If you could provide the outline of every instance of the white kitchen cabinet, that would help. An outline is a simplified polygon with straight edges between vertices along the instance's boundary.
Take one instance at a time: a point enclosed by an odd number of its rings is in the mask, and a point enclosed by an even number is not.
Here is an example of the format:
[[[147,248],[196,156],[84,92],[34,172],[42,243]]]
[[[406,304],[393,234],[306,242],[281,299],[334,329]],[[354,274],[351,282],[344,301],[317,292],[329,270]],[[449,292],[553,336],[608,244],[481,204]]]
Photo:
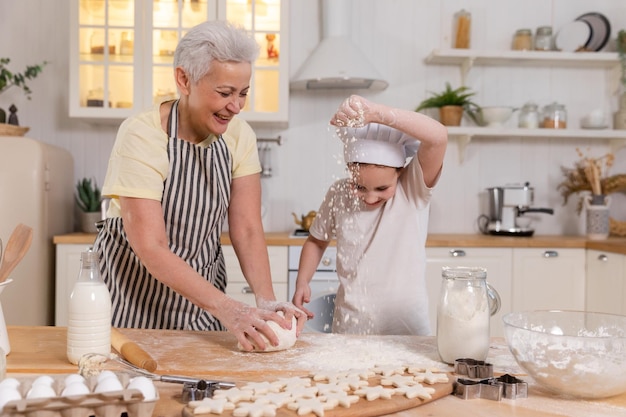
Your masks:
[[[513,248],[513,279],[513,310],[518,311],[544,309],[578,310],[585,310],[585,249],[559,248]]]
[[[495,337],[504,335],[503,331],[502,316],[511,311],[511,300],[512,278],[511,270],[512,258],[512,248],[460,248],[438,247],[426,247],[426,281],[429,303],[429,310],[432,335],[436,334],[437,307],[440,293],[442,267],[446,266],[455,267],[461,266],[478,267],[483,267],[487,269],[487,282],[497,290],[501,299],[501,310],[491,318],[491,335]]]
[[[253,1],[217,0],[73,0],[70,9],[70,87],[69,112],[71,117],[83,118],[90,121],[119,121],[149,107],[154,103],[176,97],[177,93],[173,78],[173,53],[180,38],[192,27],[206,20],[226,20],[243,27],[255,37],[261,49],[260,56],[253,65],[250,93],[241,117],[251,123],[286,126],[288,118],[288,28],[288,2],[279,0],[257,0]]]
[[[595,250],[587,250],[586,257],[586,310],[591,311],[615,314],[626,314],[626,255],[623,255]]]
[[[55,326],[67,326],[68,316],[68,312],[67,307],[74,284],[77,280],[80,268],[81,253],[90,249],[91,245],[87,244],[56,244],[55,281]]]
[[[226,294],[237,300],[256,307],[255,296],[248,284],[240,268],[238,259],[235,253],[234,248],[230,245],[222,245],[224,255],[228,280]],[[287,301],[288,297],[288,246],[268,246],[268,252],[274,292],[278,301]]]

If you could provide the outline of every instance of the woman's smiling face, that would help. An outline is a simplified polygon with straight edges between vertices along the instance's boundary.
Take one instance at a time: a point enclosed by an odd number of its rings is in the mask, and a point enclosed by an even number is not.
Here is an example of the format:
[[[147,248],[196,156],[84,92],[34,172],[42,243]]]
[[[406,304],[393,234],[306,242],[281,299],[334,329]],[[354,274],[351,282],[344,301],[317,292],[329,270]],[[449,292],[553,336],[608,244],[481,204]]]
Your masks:
[[[373,209],[382,206],[384,203],[395,195],[398,180],[401,170],[397,168],[370,164],[350,164],[349,169],[351,177],[351,182],[355,195],[364,203],[365,207]]]
[[[250,86],[251,64],[246,62],[228,62],[212,61],[210,71],[194,85],[190,88],[189,101],[189,108],[192,109],[193,117],[197,120],[202,120],[204,125],[211,133],[219,135],[225,132],[231,119],[241,111],[245,105]]]

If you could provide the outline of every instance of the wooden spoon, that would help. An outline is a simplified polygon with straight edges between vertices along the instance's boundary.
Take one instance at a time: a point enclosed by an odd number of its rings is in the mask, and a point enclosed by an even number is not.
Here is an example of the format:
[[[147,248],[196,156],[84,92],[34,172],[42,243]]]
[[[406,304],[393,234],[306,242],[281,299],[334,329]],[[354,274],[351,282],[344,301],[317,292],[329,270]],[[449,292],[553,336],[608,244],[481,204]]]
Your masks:
[[[5,248],[4,249],[4,256],[0,265],[0,283],[5,281],[16,266],[23,258],[30,247],[33,236],[33,232],[32,228],[20,223],[16,227],[10,236]]]

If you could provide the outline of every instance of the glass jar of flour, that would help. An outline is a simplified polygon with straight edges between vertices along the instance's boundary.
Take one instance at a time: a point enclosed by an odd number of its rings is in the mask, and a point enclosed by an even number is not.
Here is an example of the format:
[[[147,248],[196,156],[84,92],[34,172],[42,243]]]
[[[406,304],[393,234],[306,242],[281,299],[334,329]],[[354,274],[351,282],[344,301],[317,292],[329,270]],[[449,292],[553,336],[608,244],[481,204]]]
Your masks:
[[[469,358],[484,362],[488,353],[490,341],[490,318],[500,310],[500,297],[496,290],[486,282],[487,272],[485,268],[475,267],[443,267],[442,272],[442,282],[437,314],[437,346],[439,355],[442,361],[453,365],[455,360]]]

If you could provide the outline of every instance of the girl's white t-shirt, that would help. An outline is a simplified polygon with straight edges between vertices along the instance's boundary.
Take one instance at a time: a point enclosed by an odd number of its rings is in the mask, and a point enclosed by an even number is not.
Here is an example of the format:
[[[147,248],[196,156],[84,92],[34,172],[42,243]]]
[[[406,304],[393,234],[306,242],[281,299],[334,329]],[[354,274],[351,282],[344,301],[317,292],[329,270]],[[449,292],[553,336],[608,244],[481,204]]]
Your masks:
[[[328,241],[334,237],[337,241],[337,267],[340,284],[335,303],[335,311],[332,332],[349,334],[430,335],[428,302],[425,278],[425,253],[430,201],[433,190],[425,185],[421,168],[417,158],[413,158],[400,176],[396,194],[382,206],[373,210],[362,210],[358,199],[352,194],[348,179],[339,180],[330,187],[309,232],[315,238]]]

